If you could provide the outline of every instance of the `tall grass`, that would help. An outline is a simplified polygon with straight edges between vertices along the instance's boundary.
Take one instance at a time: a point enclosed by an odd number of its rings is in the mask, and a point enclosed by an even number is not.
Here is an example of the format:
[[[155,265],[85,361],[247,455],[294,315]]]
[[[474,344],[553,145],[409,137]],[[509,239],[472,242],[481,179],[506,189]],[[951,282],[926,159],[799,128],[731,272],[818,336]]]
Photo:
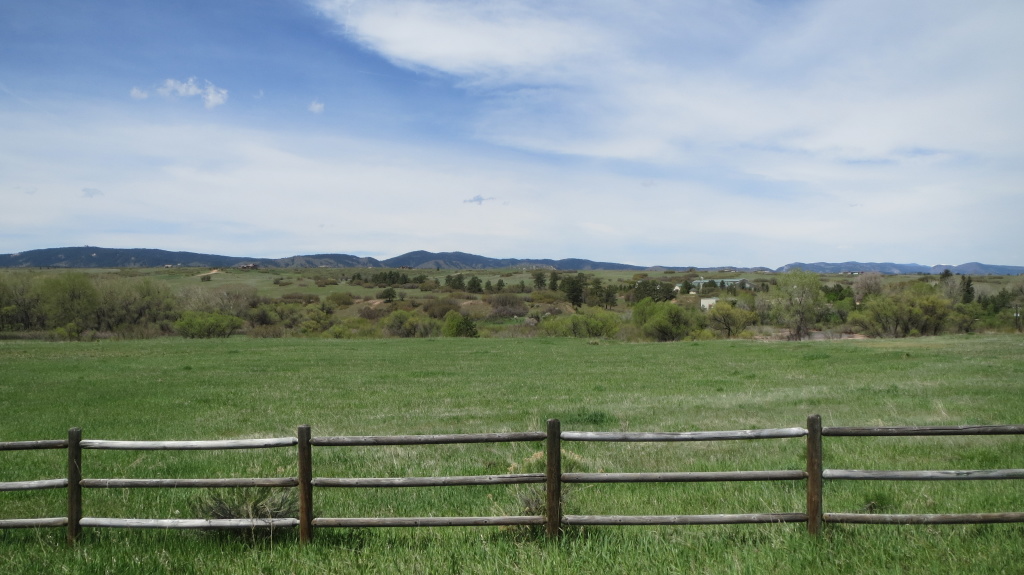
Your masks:
[[[1023,423],[1024,340],[1018,337],[944,337],[894,341],[843,341],[802,343],[726,341],[665,344],[588,343],[564,339],[460,340],[160,340],[83,343],[0,342],[0,441],[62,438],[71,426],[82,426],[85,438],[151,440],[293,436],[296,425],[311,424],[314,435],[453,433],[543,430],[546,418],[561,418],[564,430],[678,431],[803,426],[809,413],[822,413],[825,425],[939,425]],[[13,573],[198,572],[247,573],[309,572],[425,573],[570,572],[748,573],[763,572],[1020,572],[1022,526],[827,526],[821,540],[808,539],[802,525],[705,527],[612,527],[577,529],[555,544],[501,528],[319,529],[313,546],[301,547],[291,532],[257,540],[199,533],[86,529],[81,545],[67,549],[60,529],[0,531],[0,571]],[[567,497],[567,513],[683,514],[802,511],[804,494],[801,482],[580,486]],[[673,471],[801,469],[804,465],[801,439],[669,444],[563,444],[583,471]],[[314,448],[314,475],[370,477],[507,473],[524,467],[543,446],[528,444]],[[1018,437],[942,438],[825,438],[826,468],[951,469],[1024,468],[1024,450]],[[1024,502],[1018,482],[826,482],[825,511],[915,513],[1022,511]],[[317,516],[488,515],[524,513],[522,491],[499,486],[413,489],[317,489],[315,505]],[[294,448],[236,452],[85,452],[85,477],[294,477]],[[85,513],[90,516],[172,518],[191,516],[205,490],[86,490]],[[0,452],[0,482],[60,477],[65,473],[64,451]],[[0,518],[64,515],[63,491],[0,493]]]

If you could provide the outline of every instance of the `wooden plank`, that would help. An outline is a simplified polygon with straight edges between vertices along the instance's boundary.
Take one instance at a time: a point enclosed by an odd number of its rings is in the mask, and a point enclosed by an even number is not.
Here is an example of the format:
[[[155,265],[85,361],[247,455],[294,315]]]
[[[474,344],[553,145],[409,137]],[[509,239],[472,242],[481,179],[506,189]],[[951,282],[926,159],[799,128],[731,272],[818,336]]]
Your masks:
[[[802,437],[807,434],[807,430],[803,428],[785,428],[777,429],[724,431],[682,432],[565,432],[561,433],[561,439],[567,441],[638,442],[671,442],[694,441],[742,440],[757,439],[790,438]]]
[[[68,444],[67,440],[38,440],[34,441],[0,442],[0,451],[15,450],[59,449],[63,448],[67,448]]]
[[[774,471],[743,471],[721,472],[668,472],[646,473],[566,473],[561,475],[561,481],[565,483],[629,483],[652,482],[713,482],[746,481],[801,480],[805,479],[807,475],[805,471],[799,470],[778,470]]]
[[[818,536],[821,532],[823,521],[823,459],[822,428],[820,415],[815,414],[808,417],[807,424],[806,470],[807,479],[806,490],[807,528],[809,535]]]
[[[67,517],[58,517],[56,518],[15,519],[4,519],[0,520],[0,529],[21,528],[63,527],[69,523]]]
[[[824,521],[832,523],[869,524],[971,524],[998,523],[1019,523],[1024,522],[1024,513],[1014,512],[1001,513],[949,514],[866,514],[844,513],[824,513]]]
[[[434,527],[457,526],[500,526],[523,525],[542,525],[546,522],[543,516],[497,516],[493,517],[412,517],[390,518],[316,518],[312,521],[315,527]]]
[[[68,486],[68,481],[65,477],[60,479],[27,481],[9,482],[0,482],[0,492],[9,491],[40,490],[45,489],[63,488]]]
[[[292,518],[261,519],[140,519],[118,518],[101,518],[83,517],[80,522],[82,526],[89,527],[143,529],[245,529],[294,527],[298,525],[298,519]]]
[[[352,446],[452,444],[511,442],[542,441],[547,437],[545,432],[513,432],[511,433],[427,435],[364,436],[334,436],[312,437],[310,441],[313,446]]]
[[[564,515],[563,523],[569,525],[705,525],[802,522],[807,522],[807,515],[803,513],[778,513],[776,514],[732,514],[710,515],[665,515],[643,516],[597,515]]]
[[[234,440],[186,441],[122,441],[100,440],[84,440],[80,443],[83,449],[127,450],[215,450],[268,448],[294,446],[298,442],[297,438],[291,437],[287,438],[277,438]]]
[[[822,434],[826,436],[925,436],[948,435],[989,435],[1024,434],[1024,425],[1008,425],[988,426],[975,425],[971,426],[918,426],[896,427],[827,427],[822,430]]]
[[[298,487],[298,480],[294,478],[197,478],[195,479],[83,479],[80,483],[81,487],[94,488],[214,488],[237,487]]]
[[[82,477],[82,457],[81,442],[82,432],[81,428],[71,428],[68,432],[68,446],[67,455],[68,459],[67,514],[67,531],[66,536],[68,544],[73,545],[81,535],[80,520],[82,516],[82,489],[80,484]]]
[[[548,419],[547,424],[546,458],[545,477],[545,534],[548,539],[556,538],[561,534],[562,510],[561,476],[562,477],[560,420],[556,419]]]
[[[824,470],[823,475],[824,479],[847,480],[991,480],[1024,479],[1024,469],[1002,469],[1000,470],[930,470],[908,471],[878,470]]]
[[[365,487],[387,488],[394,487],[466,486],[473,485],[489,485],[512,484],[543,483],[545,479],[545,474],[517,474],[468,476],[424,477],[390,478],[312,478],[312,485],[316,487],[344,487],[348,488]]]
[[[299,518],[300,544],[307,544],[311,542],[313,537],[312,521],[313,517],[312,472],[312,458],[310,441],[311,437],[311,429],[309,425],[302,425],[297,428],[298,450],[298,458],[297,462],[299,491]]]

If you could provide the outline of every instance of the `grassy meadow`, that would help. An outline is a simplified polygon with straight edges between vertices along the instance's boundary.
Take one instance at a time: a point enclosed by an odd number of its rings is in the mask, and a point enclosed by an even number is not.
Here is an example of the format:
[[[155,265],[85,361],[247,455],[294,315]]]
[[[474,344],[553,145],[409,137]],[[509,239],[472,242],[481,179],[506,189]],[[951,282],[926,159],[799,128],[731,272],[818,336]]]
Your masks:
[[[824,426],[1024,424],[1024,338],[1017,336],[951,336],[934,338],[805,342],[710,341],[645,344],[560,338],[331,340],[327,339],[113,340],[85,343],[0,341],[0,441],[63,439],[69,427],[82,426],[84,439],[149,440],[221,439],[293,436],[298,425],[311,424],[314,436],[543,431],[546,418],[560,418],[563,430],[693,431],[805,426],[808,414],[821,413]],[[80,545],[69,549],[62,529],[0,530],[0,573],[593,573],[819,573],[1020,573],[1024,560],[1024,525],[953,526],[826,526],[823,538],[811,540],[802,524],[687,527],[599,527],[569,530],[559,542],[549,543],[522,528],[318,529],[312,546],[300,546],[293,530],[254,540],[225,533],[85,529]],[[564,511],[571,514],[691,514],[801,512],[805,504],[804,483],[636,484],[570,486]],[[623,472],[803,469],[804,439],[672,444],[563,443],[565,470]],[[313,449],[314,477],[371,477],[488,474],[540,471],[541,443]],[[1024,468],[1022,437],[825,438],[825,467],[852,469],[967,469]],[[523,485],[408,489],[316,489],[314,506],[317,517],[529,514],[536,494]],[[1022,482],[846,482],[825,484],[825,512],[935,513],[1024,511]],[[84,477],[294,477],[295,448],[243,451],[163,452],[85,451]],[[86,489],[83,513],[93,517],[188,518],[208,489]],[[66,471],[65,451],[0,452],[0,482],[63,477]],[[0,518],[62,516],[66,510],[63,490],[0,493]]]

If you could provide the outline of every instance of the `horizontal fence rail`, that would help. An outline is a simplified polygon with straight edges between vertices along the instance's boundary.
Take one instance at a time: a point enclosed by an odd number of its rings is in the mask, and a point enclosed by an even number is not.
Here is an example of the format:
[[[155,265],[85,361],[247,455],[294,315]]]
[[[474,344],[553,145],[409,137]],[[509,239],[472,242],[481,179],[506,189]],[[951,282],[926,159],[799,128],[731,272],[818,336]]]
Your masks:
[[[311,542],[314,528],[364,527],[543,526],[548,537],[557,537],[564,526],[661,525],[717,525],[763,523],[806,523],[808,532],[816,536],[826,523],[901,525],[1024,523],[1023,512],[928,514],[838,513],[824,512],[824,483],[838,481],[919,481],[1024,480],[1024,469],[944,470],[885,470],[825,469],[823,453],[823,437],[872,437],[1024,435],[1024,425],[869,427],[822,427],[820,416],[811,415],[805,427],[726,431],[651,432],[597,432],[561,431],[559,420],[548,420],[546,431],[425,435],[361,436],[312,436],[309,426],[300,426],[295,437],[195,441],[125,441],[82,439],[78,427],[68,431],[68,439],[0,442],[0,451],[59,449],[67,450],[67,476],[63,478],[0,482],[0,492],[66,489],[68,516],[0,519],[0,529],[65,527],[69,544],[78,539],[81,528],[169,529],[224,529],[229,530],[298,528],[300,542]],[[753,481],[804,481],[807,487],[806,509],[798,512],[685,515],[616,515],[562,514],[562,484],[744,482]],[[562,469],[562,442],[684,442],[806,438],[806,470],[680,471],[617,473],[565,473]],[[313,477],[312,448],[505,443],[544,442],[545,472],[425,477]],[[315,517],[313,507],[313,488],[402,488],[544,484],[544,514],[523,516],[452,517]],[[248,487],[297,488],[299,496],[298,518],[192,519],[105,518],[82,516],[82,489],[187,488],[243,488]],[[247,478],[82,478],[82,450],[171,450],[175,451],[260,449],[298,447],[295,477]]]
[[[805,470],[779,470],[773,471],[694,472],[614,473],[559,473],[561,483],[658,483],[703,482],[803,480],[808,476]],[[685,432],[561,432],[555,440],[587,442],[684,442],[779,439],[804,437],[809,432],[803,428],[753,430]],[[807,513],[772,513],[766,514],[748,513],[744,514],[705,515],[651,515],[639,516],[617,515],[566,515],[558,522],[567,525],[690,525],[801,522],[807,522]],[[552,532],[556,529],[553,520],[548,531]]]

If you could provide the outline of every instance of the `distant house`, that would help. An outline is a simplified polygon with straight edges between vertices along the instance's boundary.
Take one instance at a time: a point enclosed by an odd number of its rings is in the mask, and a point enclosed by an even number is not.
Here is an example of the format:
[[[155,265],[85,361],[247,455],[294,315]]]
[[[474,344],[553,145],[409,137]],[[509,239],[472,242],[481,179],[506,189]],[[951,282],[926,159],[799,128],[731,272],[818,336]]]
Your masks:
[[[238,267],[243,270],[255,270],[259,269],[259,265],[255,263],[252,263],[248,264],[243,264]]]
[[[702,278],[691,282],[693,288],[700,292],[705,284],[711,284],[711,287],[720,287],[724,282],[724,287],[735,286],[744,287],[748,281],[743,278],[736,278],[717,280],[712,279],[706,280]]]
[[[700,300],[700,305],[702,310],[707,310],[713,307],[717,302],[719,298],[715,297],[702,297]]]

